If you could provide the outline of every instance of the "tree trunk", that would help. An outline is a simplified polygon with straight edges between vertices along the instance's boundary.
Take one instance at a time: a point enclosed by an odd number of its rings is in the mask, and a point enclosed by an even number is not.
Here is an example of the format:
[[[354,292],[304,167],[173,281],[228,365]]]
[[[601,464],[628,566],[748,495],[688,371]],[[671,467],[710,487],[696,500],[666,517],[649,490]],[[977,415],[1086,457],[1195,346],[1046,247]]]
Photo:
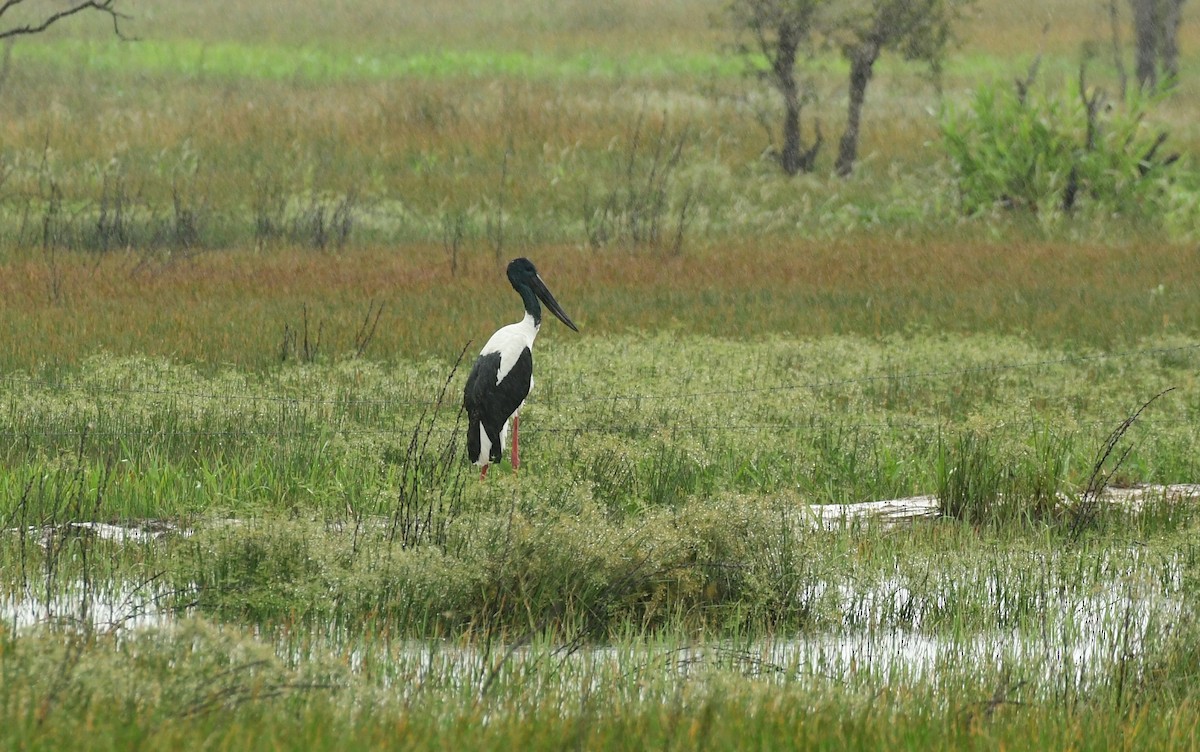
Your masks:
[[[849,98],[847,125],[840,141],[835,170],[838,175],[844,177],[850,174],[856,161],[862,108],[865,100],[866,88],[873,74],[873,66],[880,53],[880,46],[877,42],[869,41],[853,49],[850,55],[850,75]]]
[[[1178,33],[1181,21],[1183,0],[1160,0],[1163,4],[1161,19],[1162,34],[1160,48],[1162,69],[1168,85],[1173,85],[1179,75],[1179,64]]]
[[[815,141],[808,149],[804,148],[801,127],[801,114],[803,103],[795,77],[794,67],[797,52],[801,39],[799,32],[795,27],[785,24],[780,27],[778,46],[772,65],[772,76],[784,99],[785,111],[783,127],[783,145],[779,157],[779,163],[786,175],[792,176],[798,173],[811,171],[821,143],[819,126]]]
[[[1178,31],[1180,26],[1183,0],[1130,0],[1133,11],[1136,65],[1136,73],[1140,87],[1144,90],[1159,87],[1161,74],[1162,83],[1169,84],[1177,78],[1179,71]]]
[[[801,139],[799,115],[800,111],[797,101],[785,97],[785,114],[783,128],[783,146],[779,157],[780,165],[786,174],[790,176],[797,174],[800,170]]]
[[[1159,51],[1159,32],[1160,26],[1157,19],[1157,0],[1131,0],[1133,13],[1135,46],[1135,72],[1140,86],[1143,90],[1152,89],[1157,85],[1157,66]]]
[[[785,24],[780,28],[777,53],[773,63],[773,72],[777,87],[784,98],[785,112],[782,136],[783,144],[779,158],[780,166],[789,177],[800,171],[801,139],[800,122],[801,103],[795,78],[794,68],[799,36],[792,26]]]
[[[1110,24],[1113,59],[1117,74],[1119,84],[1120,100],[1125,101],[1128,88],[1128,77],[1123,56],[1123,46],[1121,36],[1120,14],[1118,0],[1109,0],[1108,12]]]

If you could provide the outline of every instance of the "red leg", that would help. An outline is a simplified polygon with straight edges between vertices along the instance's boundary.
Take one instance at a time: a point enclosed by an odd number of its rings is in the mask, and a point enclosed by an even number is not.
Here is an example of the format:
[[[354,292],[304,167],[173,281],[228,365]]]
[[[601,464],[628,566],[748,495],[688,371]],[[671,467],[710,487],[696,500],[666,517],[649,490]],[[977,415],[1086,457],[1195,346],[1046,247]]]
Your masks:
[[[514,472],[519,468],[518,439],[518,428],[519,414],[514,414],[513,418],[512,433],[512,447],[511,462]]]
[[[480,481],[484,481],[488,469],[488,465],[483,465],[481,469],[480,477]]]

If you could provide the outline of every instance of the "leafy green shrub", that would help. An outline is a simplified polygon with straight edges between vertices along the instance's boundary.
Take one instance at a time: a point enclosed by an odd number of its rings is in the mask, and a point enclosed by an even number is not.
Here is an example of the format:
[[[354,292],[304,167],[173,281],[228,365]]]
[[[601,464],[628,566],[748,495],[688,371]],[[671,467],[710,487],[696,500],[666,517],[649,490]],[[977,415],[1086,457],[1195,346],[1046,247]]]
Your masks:
[[[1111,107],[1100,90],[1088,89],[1081,74],[1076,94],[1033,86],[1033,73],[1026,81],[1012,88],[993,83],[979,87],[967,112],[948,107],[942,115],[941,130],[947,154],[954,165],[962,210],[969,215],[997,206],[1036,213],[1069,212],[1085,203],[1129,216],[1153,217],[1165,213],[1169,204],[1162,175],[1178,155],[1161,156],[1158,151],[1166,139],[1166,132],[1152,133],[1144,121],[1153,100],[1133,94],[1128,101]]]

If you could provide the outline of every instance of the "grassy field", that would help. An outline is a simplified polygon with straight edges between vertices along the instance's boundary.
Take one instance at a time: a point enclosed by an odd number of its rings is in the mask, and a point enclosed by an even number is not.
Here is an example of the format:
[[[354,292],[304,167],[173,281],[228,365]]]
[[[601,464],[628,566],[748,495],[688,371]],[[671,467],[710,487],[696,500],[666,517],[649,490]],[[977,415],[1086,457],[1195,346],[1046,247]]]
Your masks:
[[[104,24],[75,22],[15,44],[0,64],[0,647],[0,745],[6,748],[721,749],[1197,748],[1200,561],[1196,499],[1153,493],[1143,505],[1109,505],[1101,489],[1200,480],[1200,295],[1196,9],[1185,4],[1180,84],[1146,115],[1181,157],[1144,213],[1083,201],[1076,212],[963,211],[938,119],[990,81],[1007,87],[1042,53],[1041,84],[1070,96],[1084,47],[1107,51],[1109,24],[1102,4],[1055,0],[1034,11],[991,0],[972,6],[938,87],[920,69],[886,54],[868,93],[860,164],[849,179],[834,178],[828,144],[815,173],[786,180],[766,155],[771,95],[745,76],[717,2],[355,3],[353,9],[224,1],[136,4],[119,42]],[[582,333],[548,322],[538,341],[537,386],[522,416],[522,471],[497,466],[483,484],[463,456],[462,382],[484,338],[520,312],[502,269],[517,254],[531,257]],[[807,111],[833,144],[845,113],[845,63],[819,54],[811,66],[819,97]],[[814,506],[933,496],[939,513],[898,522],[867,516],[827,522]],[[1116,70],[1104,51],[1089,63],[1089,82],[1115,92]]]

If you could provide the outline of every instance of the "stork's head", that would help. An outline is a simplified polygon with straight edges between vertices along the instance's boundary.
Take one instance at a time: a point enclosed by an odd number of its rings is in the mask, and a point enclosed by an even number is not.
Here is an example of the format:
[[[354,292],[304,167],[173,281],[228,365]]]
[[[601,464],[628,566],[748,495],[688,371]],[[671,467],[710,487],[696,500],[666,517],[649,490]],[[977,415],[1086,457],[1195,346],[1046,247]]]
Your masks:
[[[507,269],[507,276],[514,289],[525,298],[525,290],[531,291],[560,321],[574,331],[578,331],[577,327],[562,309],[539,275],[534,265],[529,259],[522,257],[510,262]]]

